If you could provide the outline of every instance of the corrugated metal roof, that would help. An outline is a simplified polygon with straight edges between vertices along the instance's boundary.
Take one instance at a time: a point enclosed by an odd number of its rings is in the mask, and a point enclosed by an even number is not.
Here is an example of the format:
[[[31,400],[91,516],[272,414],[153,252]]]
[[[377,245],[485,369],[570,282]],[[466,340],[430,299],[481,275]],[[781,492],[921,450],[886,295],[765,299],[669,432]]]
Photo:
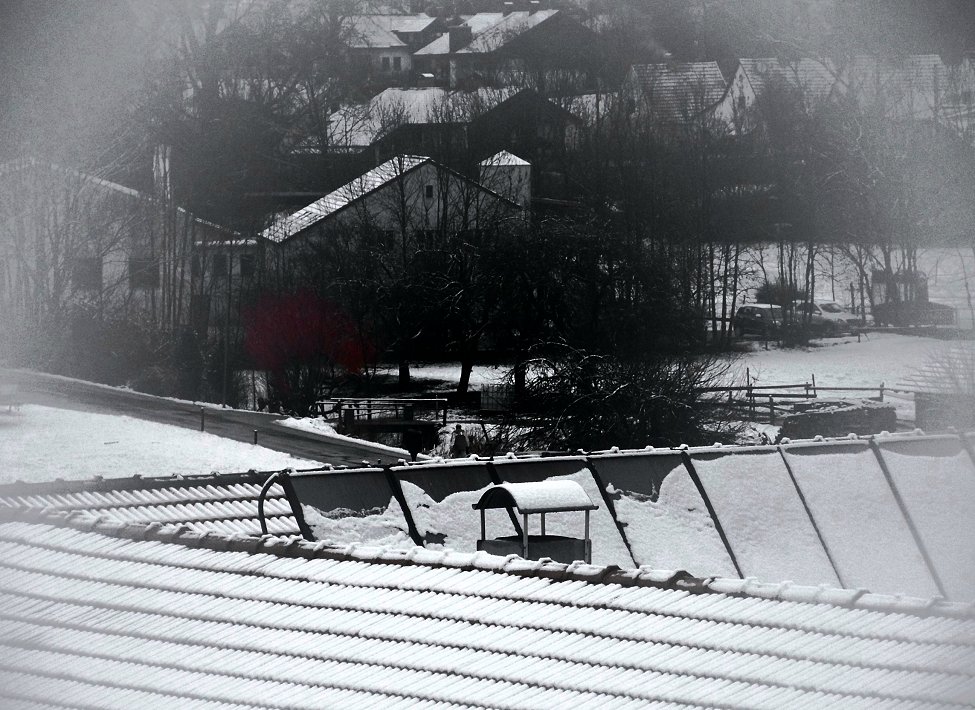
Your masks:
[[[427,157],[403,155],[388,160],[352,181],[296,212],[281,217],[261,233],[263,238],[279,243],[304,230],[417,167],[431,160]]]
[[[631,81],[640,92],[647,108],[658,118],[667,121],[678,121],[698,114],[716,105],[722,98],[726,89],[726,82],[716,62],[694,62],[690,63],[676,63],[633,65],[631,69]]]
[[[260,534],[261,529],[257,511],[257,497],[268,474],[241,473],[182,477],[132,478],[27,484],[21,483],[0,486],[0,508],[29,508],[68,512],[81,510],[123,521],[139,523],[184,524],[193,531],[251,535]],[[268,493],[265,507],[270,533],[285,535],[299,534],[299,528],[280,485],[274,483]]]
[[[65,520],[24,516],[0,524],[0,647],[0,694],[5,706],[330,707],[566,707],[806,707],[893,706],[956,707],[975,699],[975,622],[971,607],[941,604],[921,607],[913,601],[867,594],[732,580],[698,580],[668,573],[517,560],[477,554],[419,552],[192,534],[188,531],[106,523],[81,515]]]
[[[731,447],[597,452],[584,456],[445,462],[393,467],[391,479],[373,469],[304,473],[292,480],[304,513],[322,516],[316,538],[373,544],[393,533],[406,547],[420,541],[433,551],[441,549],[474,550],[480,522],[469,507],[492,483],[573,480],[601,507],[593,517],[593,560],[600,564],[690,571],[696,575],[759,577],[774,581],[835,585],[928,598],[938,594],[960,601],[975,601],[975,536],[964,534],[975,512],[975,437],[903,434],[787,443],[777,447]],[[266,475],[253,473],[179,479],[127,479],[0,486],[0,509],[49,507],[61,511],[91,511],[122,521],[185,524],[196,532],[255,533],[258,529],[256,495]],[[276,485],[268,506],[274,533],[295,534],[298,526]],[[549,520],[553,532],[564,524],[567,535],[579,533],[577,521]],[[504,535],[510,522],[503,516],[490,524]]]

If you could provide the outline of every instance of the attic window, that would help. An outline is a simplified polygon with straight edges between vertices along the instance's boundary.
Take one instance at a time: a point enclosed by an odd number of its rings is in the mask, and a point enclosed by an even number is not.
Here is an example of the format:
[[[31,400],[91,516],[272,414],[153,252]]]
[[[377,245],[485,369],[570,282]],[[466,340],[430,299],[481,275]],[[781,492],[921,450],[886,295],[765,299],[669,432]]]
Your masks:
[[[424,195],[426,200],[432,200],[434,196],[434,185],[430,184],[425,185],[425,190]]]

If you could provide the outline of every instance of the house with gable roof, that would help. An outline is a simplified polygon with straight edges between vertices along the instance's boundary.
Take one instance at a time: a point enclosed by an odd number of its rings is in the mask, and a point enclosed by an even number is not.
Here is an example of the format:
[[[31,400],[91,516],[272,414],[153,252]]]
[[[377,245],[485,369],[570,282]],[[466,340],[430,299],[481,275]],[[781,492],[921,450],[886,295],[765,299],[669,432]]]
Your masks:
[[[252,262],[254,243],[225,228],[199,218],[172,203],[162,174],[156,194],[149,194],[82,171],[27,157],[0,165],[0,308],[6,315],[19,314],[24,317],[81,312],[100,318],[125,315],[149,318],[168,328],[192,326],[205,331],[212,292],[229,279],[241,277]]]
[[[596,47],[597,37],[593,31],[577,20],[566,10],[549,9],[545,10],[507,11],[500,13],[478,13],[447,29],[447,33],[415,52],[414,58],[418,71],[433,74],[435,80],[452,88],[470,88],[524,83],[520,80],[530,68],[558,66],[561,70],[587,66]]]
[[[413,52],[434,39],[444,30],[443,20],[419,13],[415,14],[375,14],[355,15],[351,17],[348,38],[349,50],[352,61],[371,78],[384,82],[404,83],[411,79],[413,71]]]
[[[300,210],[280,215],[261,234],[262,238],[279,245],[287,255],[294,255],[325,240],[335,231],[371,229],[411,238],[434,231],[457,233],[467,230],[491,229],[503,222],[524,220],[528,206],[495,191],[428,157],[411,155],[398,155],[386,161]],[[514,170],[521,166],[507,166]]]
[[[388,88],[365,103],[347,106],[332,114],[330,121],[330,146],[351,156],[358,154],[373,165],[399,154],[423,154],[464,173],[475,174],[478,160],[501,151],[509,151],[523,157],[535,166],[535,191],[548,193],[542,177],[553,183],[564,169],[563,156],[576,147],[584,123],[581,119],[532,89],[518,90],[510,87],[472,91],[452,91],[432,87],[410,89]]]
[[[655,124],[674,127],[684,126],[699,121],[709,121],[720,117],[719,111],[727,89],[727,83],[717,63],[718,62],[675,62],[633,65],[624,79],[621,95],[625,97],[630,111],[639,113]]]
[[[776,58],[740,58],[727,90],[716,113],[738,133],[748,133],[754,126],[753,109],[757,100],[768,91],[778,88],[796,92],[806,106],[811,109],[834,97],[837,85],[837,70],[829,61],[810,58],[790,60]]]

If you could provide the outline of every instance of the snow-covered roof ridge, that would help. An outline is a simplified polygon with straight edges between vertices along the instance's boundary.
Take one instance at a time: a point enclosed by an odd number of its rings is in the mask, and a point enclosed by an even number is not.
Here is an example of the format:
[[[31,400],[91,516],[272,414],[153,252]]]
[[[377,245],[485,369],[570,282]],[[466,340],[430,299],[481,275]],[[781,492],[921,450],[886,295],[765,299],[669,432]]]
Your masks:
[[[502,150],[480,162],[479,166],[529,166],[530,162],[506,150]]]
[[[69,512],[31,509],[0,509],[0,522],[19,522],[66,528],[127,540],[165,543],[220,552],[263,554],[290,559],[347,561],[488,572],[560,582],[581,582],[590,584],[653,588],[697,594],[715,594],[725,596],[828,606],[925,617],[935,616],[975,621],[975,603],[950,602],[938,597],[926,599],[901,595],[876,594],[864,589],[845,589],[821,585],[798,585],[789,581],[773,583],[762,582],[755,578],[735,579],[716,577],[697,578],[681,570],[659,570],[642,567],[624,570],[614,565],[604,566],[575,562],[568,564],[548,560],[526,560],[514,555],[500,557],[483,552],[459,553],[451,550],[435,551],[420,547],[405,550],[357,544],[336,545],[325,542],[308,542],[297,536],[252,536],[195,531],[183,524],[128,523],[82,511]],[[975,644],[975,629],[973,625],[970,641]],[[566,599],[564,603],[573,607],[573,601]]]

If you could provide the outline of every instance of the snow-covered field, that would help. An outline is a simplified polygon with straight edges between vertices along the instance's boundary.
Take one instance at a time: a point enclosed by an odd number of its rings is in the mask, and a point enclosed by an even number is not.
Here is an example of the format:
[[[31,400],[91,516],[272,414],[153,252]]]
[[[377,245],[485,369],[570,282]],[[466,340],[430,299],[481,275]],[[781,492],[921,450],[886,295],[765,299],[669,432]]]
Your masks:
[[[810,347],[797,349],[781,349],[773,347],[766,351],[759,342],[753,343],[753,350],[742,357],[734,367],[734,373],[743,385],[746,367],[755,385],[776,385],[809,382],[814,374],[817,385],[825,387],[877,387],[883,382],[887,387],[897,387],[914,371],[948,347],[948,343],[936,339],[885,333],[863,334],[861,343],[854,337],[816,340]]]
[[[25,405],[18,412],[0,414],[0,484],[15,480],[42,481],[58,478],[83,479],[95,476],[116,477],[225,472],[318,467],[321,463],[297,458],[272,450],[178,427],[122,416],[60,409],[37,405]]]

